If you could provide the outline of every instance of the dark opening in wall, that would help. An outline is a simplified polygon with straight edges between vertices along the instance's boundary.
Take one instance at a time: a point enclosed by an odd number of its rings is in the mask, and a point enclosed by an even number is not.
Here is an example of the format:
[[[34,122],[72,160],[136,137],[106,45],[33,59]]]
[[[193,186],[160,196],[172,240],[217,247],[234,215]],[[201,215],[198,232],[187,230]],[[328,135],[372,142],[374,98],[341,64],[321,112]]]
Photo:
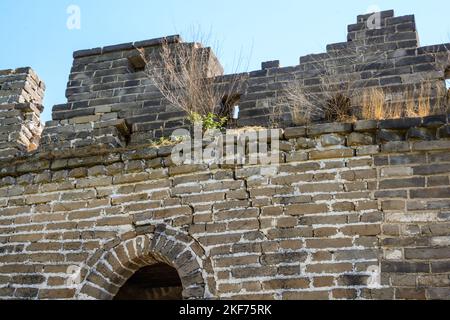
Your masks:
[[[450,90],[450,66],[446,68],[445,73],[445,82],[447,90]]]
[[[238,107],[241,97],[238,93],[233,95],[227,95],[223,97],[221,105],[220,115],[223,116],[228,116],[233,119],[233,114],[235,110],[235,107]]]
[[[182,283],[175,268],[163,263],[159,263],[157,264],[142,268],[135,273],[124,285],[119,291],[114,300],[182,300]]]
[[[136,72],[145,71],[146,67],[146,62],[144,58],[140,55],[136,55],[128,58],[130,72]]]

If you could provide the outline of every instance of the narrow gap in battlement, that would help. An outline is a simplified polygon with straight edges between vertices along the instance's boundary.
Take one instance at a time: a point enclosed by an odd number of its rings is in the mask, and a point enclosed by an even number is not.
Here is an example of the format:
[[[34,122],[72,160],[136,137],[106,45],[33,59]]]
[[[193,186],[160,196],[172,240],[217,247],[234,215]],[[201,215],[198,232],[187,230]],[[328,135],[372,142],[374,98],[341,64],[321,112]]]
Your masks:
[[[128,58],[129,64],[129,68],[131,72],[138,72],[145,71],[146,67],[146,62],[142,56],[140,55],[135,55],[137,56],[132,56]]]

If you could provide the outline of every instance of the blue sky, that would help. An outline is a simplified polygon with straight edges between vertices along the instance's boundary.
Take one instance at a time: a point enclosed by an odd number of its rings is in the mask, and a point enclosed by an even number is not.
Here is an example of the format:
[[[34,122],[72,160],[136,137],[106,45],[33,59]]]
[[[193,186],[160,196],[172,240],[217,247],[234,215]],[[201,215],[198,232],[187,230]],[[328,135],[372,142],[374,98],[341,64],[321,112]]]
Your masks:
[[[358,14],[366,13],[373,5],[383,10],[394,9],[397,15],[415,14],[422,45],[450,42],[450,20],[448,16],[450,5],[449,0],[376,0],[316,1],[284,0],[271,1],[265,0],[105,0],[0,0],[0,69],[31,66],[47,84],[43,121],[50,120],[52,105],[65,102],[65,89],[72,62],[72,52],[76,50],[152,38],[172,34],[180,34],[189,41],[193,29],[198,29],[207,34],[219,45],[219,57],[228,72],[235,70],[237,57],[242,54],[242,63],[239,71],[259,70],[261,61],[280,60],[283,66],[296,65],[300,56],[325,51],[326,44],[345,41],[347,25],[355,22]],[[66,25],[68,17],[67,8],[71,5],[77,5],[81,11],[81,29],[69,30]]]

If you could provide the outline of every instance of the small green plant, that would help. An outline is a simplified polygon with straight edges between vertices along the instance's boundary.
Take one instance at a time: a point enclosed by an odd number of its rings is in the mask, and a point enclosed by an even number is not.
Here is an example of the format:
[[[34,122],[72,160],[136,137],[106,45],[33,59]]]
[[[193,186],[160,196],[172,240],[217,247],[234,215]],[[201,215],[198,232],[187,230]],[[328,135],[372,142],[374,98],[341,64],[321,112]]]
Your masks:
[[[220,130],[224,128],[228,121],[228,117],[221,117],[213,113],[209,113],[205,115],[202,115],[198,113],[194,112],[190,113],[189,118],[190,122],[194,124],[202,124],[202,127],[204,131],[217,129]]]

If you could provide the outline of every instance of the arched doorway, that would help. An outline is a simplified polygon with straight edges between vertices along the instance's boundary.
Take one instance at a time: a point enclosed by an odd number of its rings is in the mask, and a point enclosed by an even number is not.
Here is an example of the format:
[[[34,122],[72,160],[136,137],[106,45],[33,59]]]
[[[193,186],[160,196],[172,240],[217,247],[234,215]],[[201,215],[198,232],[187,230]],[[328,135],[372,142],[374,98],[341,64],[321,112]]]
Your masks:
[[[153,265],[144,267],[140,269],[121,287],[114,300],[182,300],[182,293],[183,289],[181,280],[176,270],[172,267],[164,263],[158,263]]]
[[[92,267],[88,269],[86,275],[80,284],[76,295],[76,299],[92,299],[109,300],[122,298],[127,299],[142,299],[142,297],[132,297],[120,292],[125,285],[124,291],[130,292],[130,287],[135,287],[140,283],[150,290],[155,286],[159,286],[159,288],[178,286],[180,280],[182,287],[182,299],[203,299],[212,286],[206,284],[203,266],[208,263],[203,250],[193,239],[186,235],[170,229],[163,225],[157,225],[154,234],[143,235],[130,239],[121,241],[118,245],[106,251],[101,250]],[[155,278],[154,273],[164,274],[159,284],[154,284]],[[171,294],[178,291],[173,289]]]

